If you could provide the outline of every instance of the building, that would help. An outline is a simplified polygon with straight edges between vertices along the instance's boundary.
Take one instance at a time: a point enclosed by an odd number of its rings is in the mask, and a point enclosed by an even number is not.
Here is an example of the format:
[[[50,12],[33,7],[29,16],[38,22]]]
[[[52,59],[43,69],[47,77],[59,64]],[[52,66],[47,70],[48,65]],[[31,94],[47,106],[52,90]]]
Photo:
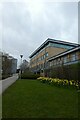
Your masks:
[[[54,56],[53,56],[47,60],[47,64],[46,71],[47,76],[52,77],[60,78],[64,79],[73,80],[71,79],[78,80],[79,82],[80,78],[80,74],[79,76],[80,72],[80,45],[74,48],[61,53]]]
[[[2,77],[2,52],[0,50],[0,81]]]
[[[11,61],[12,61],[11,74],[15,74],[17,70],[17,59],[16,59],[12,57]]]
[[[71,42],[66,42],[58,40],[56,40],[48,38],[42,45],[38,48],[29,56],[30,60],[30,68],[34,73],[38,73],[42,75],[43,76],[45,76],[45,69],[47,69],[48,65],[48,63],[47,63],[49,59],[50,58],[59,54],[67,51],[68,50],[69,50],[78,46],[78,44],[70,43]]]
[[[20,68],[22,71],[23,72],[27,69],[29,68],[29,62],[27,60],[23,60],[22,65],[21,63]]]
[[[17,59],[16,59],[8,54],[3,52],[2,53],[2,57],[1,55],[2,59],[2,75],[11,75],[16,73],[17,67]]]
[[[54,56],[53,56],[47,60],[48,64],[48,66],[49,68],[53,66],[58,66],[67,65],[74,64],[80,62],[80,45],[76,47],[61,53]]]

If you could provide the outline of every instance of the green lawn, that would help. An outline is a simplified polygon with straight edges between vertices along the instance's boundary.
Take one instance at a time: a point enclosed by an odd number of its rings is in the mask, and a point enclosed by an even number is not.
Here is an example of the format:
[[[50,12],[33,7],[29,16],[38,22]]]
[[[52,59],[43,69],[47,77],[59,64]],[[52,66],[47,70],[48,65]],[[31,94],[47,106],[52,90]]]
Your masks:
[[[40,81],[34,80],[17,80],[14,84],[7,89],[3,94],[2,101],[3,118],[77,118],[78,116],[78,94],[77,90],[74,89],[62,88],[57,87],[42,83]]]

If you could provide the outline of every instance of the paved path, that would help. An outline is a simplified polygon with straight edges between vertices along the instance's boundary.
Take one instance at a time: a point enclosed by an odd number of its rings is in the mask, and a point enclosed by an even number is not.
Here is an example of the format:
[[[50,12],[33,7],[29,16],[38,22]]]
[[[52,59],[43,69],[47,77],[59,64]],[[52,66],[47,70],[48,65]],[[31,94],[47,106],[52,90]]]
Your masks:
[[[18,79],[18,74],[14,74],[13,76],[3,80],[0,80],[0,94],[3,92],[11,85]]]

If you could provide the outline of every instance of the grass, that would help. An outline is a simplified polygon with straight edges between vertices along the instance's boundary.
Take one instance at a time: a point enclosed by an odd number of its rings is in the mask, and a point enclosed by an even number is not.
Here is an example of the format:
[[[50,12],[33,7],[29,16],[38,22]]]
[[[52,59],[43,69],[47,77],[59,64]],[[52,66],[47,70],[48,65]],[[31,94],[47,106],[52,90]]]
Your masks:
[[[3,115],[2,113],[3,118],[77,118],[78,116],[78,94],[77,90],[74,89],[62,88],[57,87],[48,85],[48,84],[41,83],[40,81],[34,80],[17,80],[14,84],[7,89],[3,94],[2,101],[3,102],[2,105]]]

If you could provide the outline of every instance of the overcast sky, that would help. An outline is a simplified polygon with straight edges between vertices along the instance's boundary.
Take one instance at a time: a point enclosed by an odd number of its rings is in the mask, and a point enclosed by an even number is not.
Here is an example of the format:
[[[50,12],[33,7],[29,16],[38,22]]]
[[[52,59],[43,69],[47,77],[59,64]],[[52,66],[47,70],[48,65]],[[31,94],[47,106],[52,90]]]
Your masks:
[[[29,62],[29,57],[31,53],[43,43],[47,38],[51,38],[59,40],[67,41],[69,42],[78,43],[78,3],[76,2],[45,2],[40,0],[40,2],[36,2],[36,0],[33,2],[5,2],[2,4],[0,4],[0,30],[2,33],[0,32],[0,40],[2,36],[2,45],[0,41],[0,49],[2,46],[2,50],[10,54],[14,57],[18,58],[19,61],[20,59],[20,54],[23,54],[24,58],[22,59],[27,59]]]

